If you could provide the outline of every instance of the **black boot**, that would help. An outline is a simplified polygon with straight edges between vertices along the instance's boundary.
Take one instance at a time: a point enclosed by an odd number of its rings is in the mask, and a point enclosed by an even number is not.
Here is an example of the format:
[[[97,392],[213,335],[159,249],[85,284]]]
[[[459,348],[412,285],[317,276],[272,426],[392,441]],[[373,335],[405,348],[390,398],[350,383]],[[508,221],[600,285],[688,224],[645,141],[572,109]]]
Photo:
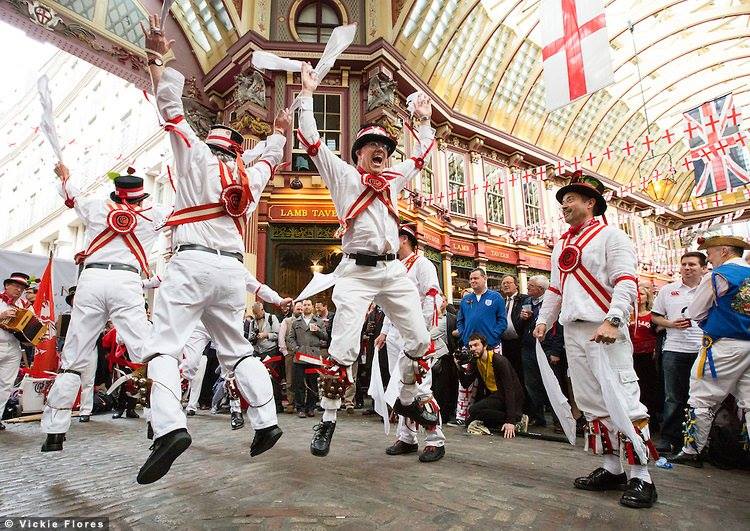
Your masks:
[[[244,418],[241,412],[232,412],[231,415],[230,425],[232,430],[237,430],[243,428],[245,424]]]
[[[335,421],[323,421],[313,428],[315,432],[310,446],[310,450],[313,455],[322,457],[326,456],[329,452],[330,445],[336,424]]]
[[[152,451],[149,457],[141,468],[137,477],[138,484],[149,484],[158,480],[166,474],[175,460],[191,445],[191,438],[186,429],[182,428],[170,432],[156,439],[151,447]]]
[[[1,421],[0,422],[0,431],[2,431],[6,429],[6,428],[5,424]]]
[[[80,415],[78,418],[79,423],[86,423],[90,422],[90,415]]]
[[[626,487],[627,481],[626,473],[614,474],[601,467],[593,471],[588,476],[576,478],[574,482],[575,488],[584,490],[595,491],[618,490],[622,490]]]
[[[153,440],[154,436],[153,428],[152,427],[151,422],[147,422],[147,439],[152,440]]]
[[[435,446],[429,445],[424,448],[423,452],[419,455],[419,461],[428,463],[431,462],[435,462],[441,459],[445,456],[445,446]]]
[[[626,490],[623,494],[620,500],[621,505],[632,508],[651,508],[658,498],[655,486],[651,483],[648,483],[639,478],[633,478],[628,481]]]
[[[398,439],[392,446],[388,447],[385,451],[387,455],[403,455],[411,453],[414,453],[418,451],[418,444],[412,444],[406,443]]]
[[[251,446],[251,456],[255,456],[259,455],[273,447],[283,434],[283,431],[276,425],[258,430],[256,430]]]
[[[47,434],[47,437],[41,448],[41,452],[63,451],[63,443],[65,439],[65,433],[59,433],[57,434]]]
[[[136,411],[134,409],[130,408],[126,410],[125,414],[126,418],[134,419],[139,418],[140,418]]]
[[[117,410],[112,416],[113,419],[117,419],[122,417],[124,415],[125,411],[123,410]]]
[[[407,418],[425,427],[431,427],[436,426],[438,422],[439,414],[436,412],[429,411],[425,406],[416,399],[411,404],[404,406],[399,399],[397,399],[393,407],[394,412]]]
[[[668,462],[673,464],[677,464],[689,466],[696,468],[703,468],[703,463],[699,454],[689,454],[681,450],[681,451],[672,457],[668,458]]]

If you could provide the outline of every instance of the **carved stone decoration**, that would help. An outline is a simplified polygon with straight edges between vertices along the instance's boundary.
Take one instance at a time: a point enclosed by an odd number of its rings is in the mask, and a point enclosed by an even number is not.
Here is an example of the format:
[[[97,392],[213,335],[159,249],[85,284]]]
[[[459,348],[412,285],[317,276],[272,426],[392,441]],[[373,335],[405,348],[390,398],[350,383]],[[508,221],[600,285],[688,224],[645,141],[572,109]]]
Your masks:
[[[265,82],[262,75],[256,71],[238,75],[236,79],[236,84],[235,99],[238,105],[241,105],[248,102],[263,108],[267,108],[266,99],[266,89]]]
[[[273,129],[271,125],[248,113],[244,113],[239,119],[229,125],[244,135],[245,134],[250,134],[256,136],[264,136],[270,134]]]
[[[54,31],[57,25],[62,21],[59,15],[55,11],[48,7],[41,4],[37,0],[29,1],[26,2],[30,18],[34,23],[50,31]]]
[[[210,130],[211,126],[217,123],[217,113],[204,105],[197,100],[191,97],[183,97],[182,99],[184,110],[184,117],[200,138],[205,138]]]
[[[397,140],[401,137],[402,127],[396,123],[387,116],[383,116],[375,122],[383,127],[388,135],[395,140]]]
[[[382,107],[392,107],[395,103],[395,91],[396,83],[380,71],[370,79],[368,90],[366,112]]]

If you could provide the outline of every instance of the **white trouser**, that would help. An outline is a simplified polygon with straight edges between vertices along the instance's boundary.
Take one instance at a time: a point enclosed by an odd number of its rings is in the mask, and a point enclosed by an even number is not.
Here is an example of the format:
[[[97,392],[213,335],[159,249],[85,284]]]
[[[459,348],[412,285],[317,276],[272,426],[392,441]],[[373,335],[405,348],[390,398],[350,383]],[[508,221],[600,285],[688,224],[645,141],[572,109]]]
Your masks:
[[[181,251],[171,259],[154,305],[152,333],[143,350],[148,360],[148,376],[154,381],[151,390],[152,427],[156,438],[180,428],[186,428],[186,417],[182,410],[180,400],[181,395],[178,362],[189,339],[198,322],[202,320],[216,347],[219,363],[225,371],[231,371],[243,357],[250,356],[239,364],[234,372],[239,390],[249,403],[248,415],[252,426],[256,430],[277,424],[276,412],[270,375],[264,365],[252,355],[252,347],[243,334],[243,319],[245,307],[245,267],[234,258],[201,251]]]
[[[180,370],[182,377],[190,382],[189,389],[189,396],[186,410],[196,411],[197,410],[202,384],[206,369],[207,363],[207,357],[202,354],[210,341],[210,337],[203,323],[199,322],[185,346]]]
[[[0,342],[0,420],[4,411],[14,383],[17,377],[22,357],[22,352],[19,342],[14,338],[6,342]]]
[[[91,415],[93,407],[93,401],[94,387],[97,365],[97,355],[82,369],[81,374],[81,394],[79,412],[80,415]],[[94,352],[96,353],[96,348]]]
[[[90,373],[92,384],[96,368],[96,342],[108,319],[112,321],[119,337],[127,348],[132,360],[139,361],[142,357],[142,346],[150,327],[145,310],[142,282],[139,275],[128,271],[93,269],[84,269],[79,279],[65,343],[61,355],[61,368],[81,372],[81,377],[73,373],[59,373],[49,393],[41,423],[43,433],[65,433],[69,430],[72,407],[81,384],[87,382]]]
[[[336,284],[333,290],[332,300],[337,309],[330,341],[329,355],[342,366],[350,366],[357,358],[360,352],[361,331],[371,302],[378,304],[388,316],[402,337],[405,351],[414,357],[422,356],[429,347],[430,337],[424,323],[419,294],[415,285],[406,275],[406,269],[400,261],[379,262],[373,267],[356,265],[353,259],[344,258]],[[417,394],[417,386],[413,383],[414,379],[413,363],[405,364],[399,378],[408,383],[402,392],[402,401],[407,394],[412,400]],[[342,402],[339,398],[334,400],[323,397],[320,405],[327,410],[337,410]]]
[[[400,415],[397,431],[397,438],[402,441],[408,444],[418,444],[418,425],[413,421]],[[442,415],[440,415],[438,424],[433,428],[425,428],[426,435],[425,440],[425,445],[440,447],[445,445],[445,436],[442,430]],[[432,373],[430,368],[426,375],[422,378],[422,382],[418,384],[418,399],[428,398],[432,396]],[[398,375],[392,375],[391,383]],[[429,363],[432,367],[433,360]],[[389,389],[391,386],[389,381]]]
[[[716,341],[711,347],[715,370],[717,375],[716,380],[711,376],[708,361],[706,361],[702,378],[696,377],[702,355],[699,355],[691,370],[689,396],[688,403],[694,410],[696,425],[696,429],[694,433],[696,450],[701,451],[706,444],[715,412],[730,392],[736,397],[738,407],[744,409],[748,426],[750,426],[750,341],[725,338]]]
[[[612,344],[604,345],[603,349],[590,340],[601,323],[573,321],[564,325],[564,337],[570,375],[576,402],[580,410],[584,412],[588,420],[599,418],[608,422],[611,415],[606,406],[598,377],[593,368],[598,367],[597,355],[604,351],[609,357],[609,363],[615,376],[612,385],[617,387],[624,399],[623,407],[632,421],[648,418],[647,408],[640,402],[640,392],[637,376],[633,367],[633,350],[627,329],[621,328],[620,337]]]

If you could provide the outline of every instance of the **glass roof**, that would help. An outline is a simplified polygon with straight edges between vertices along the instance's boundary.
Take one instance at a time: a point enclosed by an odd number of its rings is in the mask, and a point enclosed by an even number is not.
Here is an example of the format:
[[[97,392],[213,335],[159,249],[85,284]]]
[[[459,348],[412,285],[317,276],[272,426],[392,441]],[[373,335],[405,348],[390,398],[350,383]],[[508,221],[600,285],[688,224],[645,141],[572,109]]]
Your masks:
[[[645,170],[660,169],[670,158],[677,171],[678,184],[666,200],[674,206],[689,199],[694,175],[681,165],[688,152],[685,141],[657,142],[653,151],[661,157],[641,163],[647,152],[642,147],[635,156],[625,157],[622,148],[627,142],[643,141],[647,132],[652,140],[663,136],[666,129],[681,138],[684,130],[682,112],[732,91],[738,112],[750,109],[750,0],[604,0],[615,82],[607,88],[584,97],[550,114],[545,110],[545,89],[542,82],[541,37],[538,22],[539,0],[414,0],[404,2],[405,17],[402,26],[395,28],[394,45],[407,57],[420,57],[422,61],[410,66],[454,109],[571,160],[591,152],[596,155],[610,147],[615,154],[609,162],[600,156],[591,169],[624,184],[637,183]]]

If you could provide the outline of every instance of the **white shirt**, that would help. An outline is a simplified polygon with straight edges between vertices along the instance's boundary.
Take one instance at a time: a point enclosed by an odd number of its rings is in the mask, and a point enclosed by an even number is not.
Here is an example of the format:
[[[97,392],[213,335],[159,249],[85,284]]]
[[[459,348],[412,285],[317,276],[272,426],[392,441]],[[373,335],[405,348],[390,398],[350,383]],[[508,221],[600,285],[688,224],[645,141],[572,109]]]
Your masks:
[[[107,221],[111,208],[115,203],[110,200],[99,198],[86,198],[81,195],[80,190],[76,184],[68,180],[65,186],[68,196],[74,199],[74,209],[85,225],[84,244],[84,251],[90,246],[91,241],[108,228]],[[158,237],[166,219],[172,211],[170,207],[155,205],[149,208],[147,204],[148,199],[141,203],[146,207],[133,206],[134,210],[143,210],[143,216],[136,215],[136,224],[134,232],[144,251],[147,258]],[[118,236],[112,240],[86,258],[83,264],[96,263],[117,263],[130,265],[141,271],[141,266],[122,237]],[[62,186],[58,182],[58,191],[62,197],[66,198]]]
[[[381,200],[376,199],[350,223],[348,229],[342,238],[342,249],[344,253],[351,254],[361,252],[377,255],[397,252],[399,247],[398,232],[398,224]],[[339,219],[343,219],[349,208],[365,189],[358,170],[332,153],[325,143],[321,142],[317,155],[313,160],[332,197]],[[413,160],[408,159],[389,168],[402,176],[390,181],[390,199],[394,207],[398,212],[398,196],[401,191],[418,173]],[[314,144],[320,139],[314,116],[312,97],[301,97],[299,120],[300,130],[308,144]],[[434,139],[434,130],[426,124],[415,129],[420,139],[412,156],[421,157]]]
[[[191,147],[175,132],[170,133],[170,139],[175,159],[174,177],[176,192],[174,209],[179,210],[189,207],[219,202],[221,187],[218,158],[203,140],[199,138],[185,119],[173,126],[187,137]],[[233,220],[227,215],[218,218],[179,225],[174,228],[172,239],[173,247],[191,243],[226,251],[244,253],[245,245]],[[271,168],[263,160],[275,167],[282,159],[286,138],[279,134],[272,134],[266,140],[266,147],[258,162],[246,170],[253,199],[248,215],[256,208],[262,192],[271,176]],[[157,89],[157,105],[164,119],[168,120],[184,114],[181,98],[184,84],[184,76],[172,68],[165,68]],[[235,170],[233,163],[228,163],[229,169]]]
[[[617,280],[626,275],[637,279],[636,270],[637,260],[633,244],[627,235],[619,229],[608,225],[583,248],[581,259],[581,263],[611,295],[611,302],[606,313],[597,305],[572,274],[567,275],[562,297],[553,291],[547,290],[536,324],[549,325],[557,320],[564,326],[574,321],[603,322],[606,317],[617,317],[626,323],[629,319],[631,308],[636,304],[637,288],[635,280],[622,280],[614,284]],[[550,287],[560,292],[560,272],[558,262],[563,243],[561,238],[554,247],[551,259],[552,268]]]
[[[279,305],[283,299],[275,290],[257,280],[248,270],[245,276],[246,286],[246,290],[248,293],[252,293],[262,300],[272,304]]]
[[[503,339],[518,339],[519,336],[513,324],[511,317],[514,306],[518,293],[517,291],[514,295],[510,296],[509,300],[506,300],[506,309],[507,327],[505,331],[502,336]]]
[[[708,272],[703,277],[700,284],[696,290],[692,302],[688,305],[688,309],[686,313],[689,318],[697,321],[701,321],[706,318],[710,310],[715,304],[717,295],[721,296],[725,294],[729,287],[728,283],[720,274],[716,276],[716,292],[714,291],[711,279],[712,273]],[[733,264],[745,267],[750,267],[741,257],[735,257],[724,263]]]
[[[20,343],[16,337],[10,332],[4,329],[0,329],[0,343],[4,343],[15,342],[15,345],[20,348]],[[0,299],[0,313],[1,313],[10,308],[22,308],[18,299],[14,305],[7,304],[4,300]]]
[[[310,323],[313,317],[313,315],[305,316],[303,313],[302,317],[306,325],[309,328]]]
[[[665,285],[661,288],[654,301],[652,311],[671,321],[683,318],[687,312],[683,313],[692,301],[699,286],[691,288],[680,280]],[[666,351],[683,352],[689,353],[696,352],[701,348],[703,333],[695,321],[691,321],[691,327],[686,329],[666,328],[666,338],[663,349]]]

